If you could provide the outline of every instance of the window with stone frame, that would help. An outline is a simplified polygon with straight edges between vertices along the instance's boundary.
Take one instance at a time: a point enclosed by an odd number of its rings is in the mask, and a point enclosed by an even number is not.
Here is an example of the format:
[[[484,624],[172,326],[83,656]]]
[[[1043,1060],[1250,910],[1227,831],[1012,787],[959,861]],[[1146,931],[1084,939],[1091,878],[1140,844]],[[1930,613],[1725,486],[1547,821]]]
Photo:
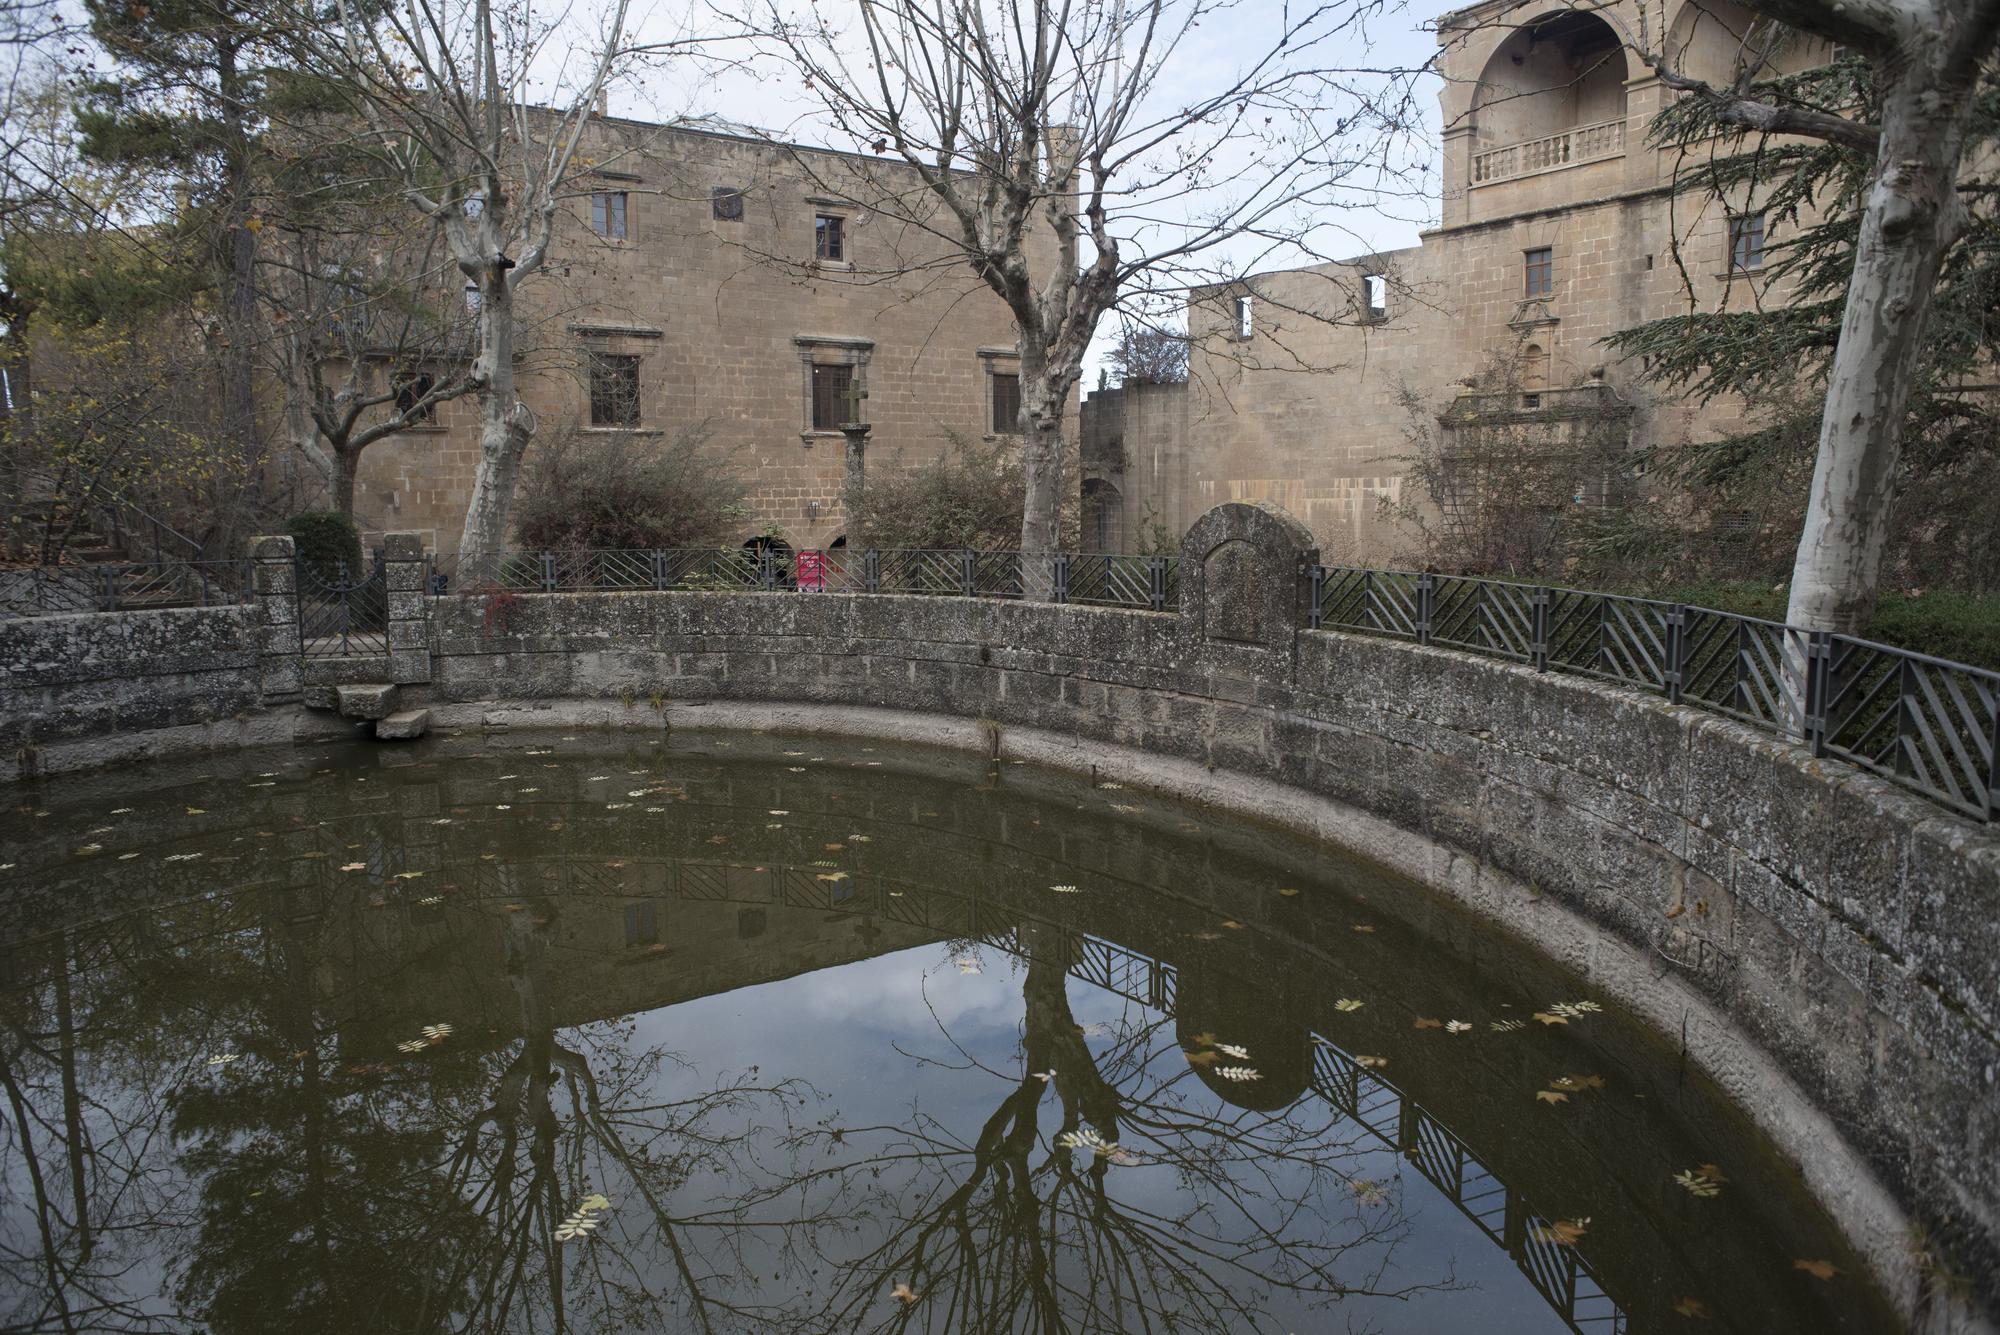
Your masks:
[[[815,215],[815,259],[824,262],[845,262],[847,245],[844,216],[831,213],[820,213]]]
[[[587,355],[590,424],[594,427],[628,428],[638,426],[641,421],[640,378],[640,357],[632,354],[618,354],[592,350]]]
[[[1018,373],[994,371],[990,374],[991,396],[991,432],[997,435],[1013,435],[1019,433],[1019,420],[1021,401],[1020,378]]]
[[[435,425],[437,418],[437,404],[422,402],[436,387],[435,376],[423,371],[414,369],[404,369],[394,373],[391,380],[391,388],[396,411],[408,426]]]
[[[1746,272],[1761,269],[1764,263],[1766,231],[1766,218],[1762,212],[1731,216],[1729,220],[1729,251],[1730,269],[1734,272]]]
[[[852,365],[841,363],[815,363],[811,368],[812,429],[818,431],[838,431],[844,423],[858,420],[857,406],[853,399],[854,369]]]
[[[596,192],[591,195],[591,227],[598,235],[611,239],[626,239],[628,235],[627,218],[627,207],[628,195],[624,192]]]
[[[739,187],[718,185],[712,187],[711,196],[712,217],[716,220],[733,221],[742,221],[745,213],[744,191]]]
[[[1553,250],[1549,246],[1526,250],[1524,257],[1525,297],[1529,299],[1544,299],[1553,295]]]

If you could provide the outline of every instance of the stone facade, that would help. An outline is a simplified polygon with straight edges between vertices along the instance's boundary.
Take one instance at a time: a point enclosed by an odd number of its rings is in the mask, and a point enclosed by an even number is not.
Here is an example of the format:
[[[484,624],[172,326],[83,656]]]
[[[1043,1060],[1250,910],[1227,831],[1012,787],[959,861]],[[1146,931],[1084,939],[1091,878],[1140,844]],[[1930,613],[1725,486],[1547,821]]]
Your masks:
[[[1493,0],[1441,17],[1442,219],[1415,247],[1328,265],[1257,275],[1236,286],[1200,292],[1189,307],[1192,360],[1186,388],[1144,386],[1139,416],[1131,387],[1086,401],[1085,483],[1116,516],[1105,529],[1131,536],[1148,510],[1177,535],[1213,504],[1270,500],[1303,519],[1331,562],[1385,564],[1410,545],[1383,510],[1405,500],[1411,391],[1428,417],[1461,395],[1454,413],[1560,418],[1577,390],[1631,404],[1631,447],[1688,442],[1740,420],[1735,404],[1700,407],[1639,388],[1634,368],[1613,359],[1600,341],[1613,333],[1690,307],[1734,309],[1784,301],[1760,270],[1732,265],[1731,215],[1744,207],[1669,195],[1678,153],[1646,144],[1647,126],[1671,95],[1620,36],[1667,34],[1666,48],[1689,73],[1726,83],[1750,17],[1728,0],[1619,0],[1584,12]],[[1480,403],[1466,383],[1502,365],[1514,372],[1504,402]],[[1780,68],[1800,68],[1829,58],[1826,44],[1805,40],[1778,56]],[[1546,291],[1528,256],[1547,250]]]
[[[859,410],[872,425],[869,466],[879,471],[911,466],[936,456],[949,432],[991,435],[994,374],[1014,371],[1016,335],[1011,314],[952,250],[923,230],[878,213],[865,201],[915,189],[914,177],[884,160],[782,145],[757,139],[613,118],[592,123],[585,156],[597,165],[589,187],[559,218],[550,257],[522,287],[521,396],[537,417],[540,441],[571,428],[593,439],[655,447],[694,429],[752,483],[738,541],[776,529],[793,548],[823,548],[844,535],[841,433],[812,427],[812,365],[839,365],[867,396]],[[362,455],[355,508],[365,530],[416,530],[432,550],[455,551],[478,452],[476,401],[468,397],[439,407],[435,423],[386,439]],[[637,424],[592,425],[590,363],[597,356],[637,359]],[[816,218],[839,219],[841,259],[817,259]]]

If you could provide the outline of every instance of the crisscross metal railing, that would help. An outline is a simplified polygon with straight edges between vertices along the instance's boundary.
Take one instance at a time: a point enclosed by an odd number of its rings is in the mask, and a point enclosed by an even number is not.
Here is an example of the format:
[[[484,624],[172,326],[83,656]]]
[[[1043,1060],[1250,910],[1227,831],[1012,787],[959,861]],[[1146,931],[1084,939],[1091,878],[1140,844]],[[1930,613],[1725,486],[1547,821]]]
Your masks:
[[[1704,708],[1804,744],[1816,755],[1840,757],[1965,814],[1990,822],[2000,810],[2000,673],[1889,646],[1710,609],[1649,599],[1467,577],[1322,566],[1314,571],[1308,625],[1349,630],[1451,647],[1622,684]]]
[[[1177,557],[1063,553],[1031,559],[1016,551],[982,551],[970,549],[793,550],[772,546],[716,549],[509,551],[473,558],[441,558],[431,564],[431,594],[602,592],[650,590],[709,590],[878,593],[1036,600],[1166,611],[1180,597]]]
[[[380,551],[363,571],[355,572],[342,560],[327,569],[302,560],[295,563],[297,596],[302,657],[308,658],[388,656],[388,580]]]

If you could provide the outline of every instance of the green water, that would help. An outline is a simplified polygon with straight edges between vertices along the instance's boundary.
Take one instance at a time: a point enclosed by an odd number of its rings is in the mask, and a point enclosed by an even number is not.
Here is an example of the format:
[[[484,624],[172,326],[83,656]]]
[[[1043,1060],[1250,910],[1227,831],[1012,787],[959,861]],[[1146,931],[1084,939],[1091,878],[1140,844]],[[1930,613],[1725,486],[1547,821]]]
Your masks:
[[[1143,793],[915,749],[714,733],[646,739],[547,735],[258,753],[65,778],[11,790],[0,862],[0,1326],[8,1330],[279,1331],[1874,1331],[1892,1326],[1853,1258],[1742,1119],[1607,996],[1365,860]]]

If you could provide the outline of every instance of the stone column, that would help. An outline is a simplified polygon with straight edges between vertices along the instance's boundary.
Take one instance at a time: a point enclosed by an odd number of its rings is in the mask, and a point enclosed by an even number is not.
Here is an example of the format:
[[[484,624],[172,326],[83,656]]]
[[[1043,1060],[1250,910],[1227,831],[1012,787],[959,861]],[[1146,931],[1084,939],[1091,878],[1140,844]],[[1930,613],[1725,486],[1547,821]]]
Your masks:
[[[421,536],[410,532],[395,532],[384,535],[384,556],[387,604],[387,633],[390,662],[390,680],[399,685],[427,683],[432,679],[427,583],[429,570]]]
[[[266,704],[296,701],[301,698],[303,653],[299,612],[294,541],[288,534],[259,537],[251,542],[254,600],[252,606],[253,626],[257,648],[261,700]]]

